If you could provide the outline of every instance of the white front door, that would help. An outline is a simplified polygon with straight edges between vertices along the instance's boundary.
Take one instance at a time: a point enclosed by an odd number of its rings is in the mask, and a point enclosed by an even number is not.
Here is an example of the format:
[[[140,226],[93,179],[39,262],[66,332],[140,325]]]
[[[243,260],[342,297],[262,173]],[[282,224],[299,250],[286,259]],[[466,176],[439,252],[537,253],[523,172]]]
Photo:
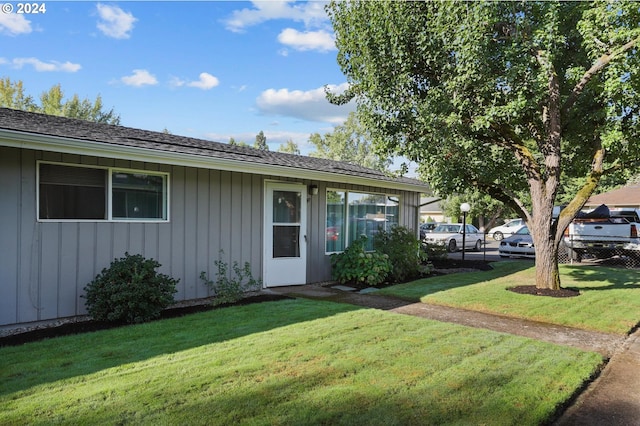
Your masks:
[[[306,284],[306,253],[307,243],[306,210],[307,206],[306,185],[282,183],[267,182],[265,191],[264,238],[264,261],[263,282],[265,287],[269,287],[302,284]]]

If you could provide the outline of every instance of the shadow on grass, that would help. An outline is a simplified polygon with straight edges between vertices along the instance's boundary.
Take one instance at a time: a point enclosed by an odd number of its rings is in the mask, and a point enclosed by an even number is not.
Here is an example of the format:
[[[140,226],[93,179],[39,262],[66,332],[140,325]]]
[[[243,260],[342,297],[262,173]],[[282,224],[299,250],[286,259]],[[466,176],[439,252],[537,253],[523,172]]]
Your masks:
[[[164,355],[222,342],[295,324],[324,318],[362,308],[344,304],[324,303],[301,299],[287,299],[279,301],[258,303],[212,310],[169,319],[75,335],[59,337],[18,346],[0,347],[0,396],[28,389],[34,386],[94,373],[99,371]]]
[[[576,288],[581,291],[597,291],[619,289],[635,289],[640,288],[640,274],[638,270],[597,266],[589,266],[565,265],[563,268],[572,279],[584,283],[592,281],[605,283],[609,283],[609,285],[592,286],[582,285]]]
[[[393,286],[383,289],[377,294],[398,297],[416,302],[419,302],[421,298],[429,295],[459,287],[469,286],[520,272],[533,267],[531,262],[520,260],[507,260],[492,263],[493,270],[486,271],[455,273],[444,275],[430,277],[403,284]]]

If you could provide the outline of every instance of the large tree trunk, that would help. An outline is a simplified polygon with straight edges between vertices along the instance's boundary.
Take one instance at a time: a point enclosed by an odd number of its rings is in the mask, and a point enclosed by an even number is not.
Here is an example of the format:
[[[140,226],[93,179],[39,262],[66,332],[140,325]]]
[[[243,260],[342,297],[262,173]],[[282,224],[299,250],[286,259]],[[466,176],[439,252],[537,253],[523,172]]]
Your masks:
[[[558,246],[552,238],[543,238],[541,242],[535,243],[536,252],[535,269],[535,277],[536,287],[542,289],[547,289],[560,290],[560,278],[558,264]]]
[[[540,191],[532,191],[532,199],[533,213],[530,219],[529,228],[531,231],[536,253],[535,265],[536,275],[535,283],[537,288],[559,290],[560,288],[560,279],[557,259],[559,242],[555,231],[553,215],[553,200],[544,196],[544,192]]]

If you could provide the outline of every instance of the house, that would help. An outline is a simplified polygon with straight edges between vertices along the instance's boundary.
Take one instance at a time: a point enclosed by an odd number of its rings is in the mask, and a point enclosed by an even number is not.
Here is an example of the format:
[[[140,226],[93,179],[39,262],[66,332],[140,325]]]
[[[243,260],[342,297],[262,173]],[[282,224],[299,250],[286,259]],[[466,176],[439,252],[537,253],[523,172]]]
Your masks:
[[[414,179],[388,176],[378,171],[335,161],[253,149],[174,135],[0,108],[0,321],[0,325],[10,325],[86,314],[82,289],[104,268],[127,252],[155,259],[162,265],[159,271],[179,280],[176,301],[210,297],[210,290],[199,278],[202,271],[215,278],[214,260],[249,262],[254,276],[262,278],[264,288],[327,281],[331,276],[329,255],[344,249],[357,235],[374,233],[378,229],[400,224],[418,231],[420,194],[427,185]]]
[[[585,209],[592,209],[604,204],[611,208],[640,208],[640,183],[635,183],[621,188],[596,195],[591,196],[585,204]]]
[[[442,197],[428,196],[423,195],[420,200],[420,222],[447,222],[448,218],[444,216],[444,213],[440,203],[442,201]]]

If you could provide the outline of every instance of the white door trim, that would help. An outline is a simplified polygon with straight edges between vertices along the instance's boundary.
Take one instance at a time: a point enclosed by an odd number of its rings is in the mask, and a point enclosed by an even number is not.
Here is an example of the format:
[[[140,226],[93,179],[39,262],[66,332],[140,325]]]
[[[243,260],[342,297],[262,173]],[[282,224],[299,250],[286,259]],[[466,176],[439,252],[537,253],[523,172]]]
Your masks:
[[[293,285],[301,285],[306,283],[307,255],[307,185],[297,183],[265,182],[264,194],[263,259],[263,284],[265,288],[271,287]],[[274,222],[274,191],[297,193],[299,198],[299,218],[297,222]],[[274,257],[274,226],[283,227],[300,228],[295,242],[297,254],[289,257]]]

